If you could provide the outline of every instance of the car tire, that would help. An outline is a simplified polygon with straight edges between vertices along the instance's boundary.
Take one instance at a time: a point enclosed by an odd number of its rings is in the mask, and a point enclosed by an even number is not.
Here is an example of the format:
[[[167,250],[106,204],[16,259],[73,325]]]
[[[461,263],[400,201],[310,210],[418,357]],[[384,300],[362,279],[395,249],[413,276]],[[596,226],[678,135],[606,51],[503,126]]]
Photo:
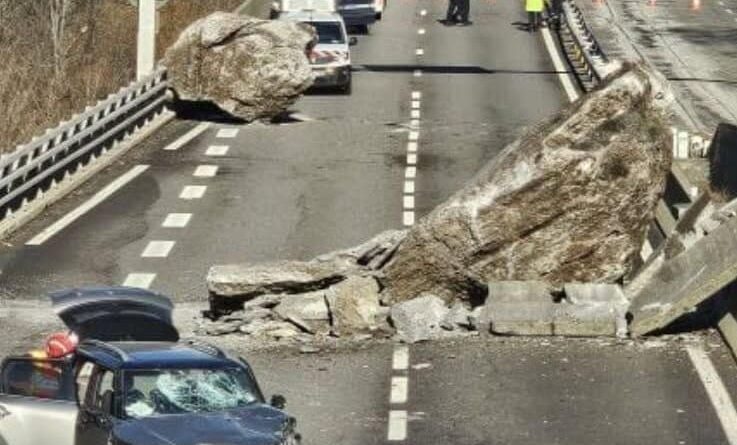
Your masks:
[[[351,95],[352,93],[352,81],[350,78],[347,83],[341,87],[340,92],[344,95]]]
[[[381,21],[382,19],[382,12],[377,12],[375,16],[375,17],[377,21]]]

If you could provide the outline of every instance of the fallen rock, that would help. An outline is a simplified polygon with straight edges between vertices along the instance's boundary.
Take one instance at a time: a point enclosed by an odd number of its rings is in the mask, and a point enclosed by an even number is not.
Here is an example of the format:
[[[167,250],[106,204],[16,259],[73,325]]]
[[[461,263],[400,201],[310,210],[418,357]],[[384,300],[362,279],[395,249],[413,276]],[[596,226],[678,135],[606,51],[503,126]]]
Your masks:
[[[451,331],[459,329],[471,330],[474,327],[471,321],[472,313],[470,309],[466,307],[465,303],[461,302],[456,302],[448,311],[441,324],[441,328]]]
[[[376,330],[380,323],[378,315],[380,311],[379,294],[379,285],[373,277],[350,276],[345,280],[329,288],[326,292],[328,306],[332,317],[333,329],[334,334],[340,336],[365,333]]]
[[[391,258],[399,244],[405,238],[407,230],[390,230],[381,233],[369,240],[359,245],[354,247],[325,254],[317,257],[312,262],[333,264],[348,270],[359,268],[364,268],[370,270],[375,270],[380,268]]]
[[[670,164],[670,131],[663,118],[660,97],[661,83],[640,67],[635,65],[615,74],[607,83],[505,148],[464,188],[412,227],[383,271],[386,275],[383,282],[393,303],[407,300],[428,291],[448,301],[458,297],[484,298],[484,282],[498,280],[544,280],[556,286],[566,282],[616,282],[633,268],[658,201],[663,193]]]
[[[296,261],[282,261],[274,263],[230,265],[217,265],[210,268],[207,278],[211,310],[216,313],[226,311],[237,310],[244,307],[243,303],[265,294],[292,294],[303,293],[326,288],[344,279],[344,272],[331,263],[312,263]],[[264,303],[270,304],[282,300],[283,296],[278,295],[268,298]]]
[[[320,333],[328,333],[330,330],[330,314],[328,308],[324,290],[300,295],[289,295],[284,298],[279,305],[274,308],[274,312],[282,318],[291,322],[303,330],[313,334]]]
[[[392,322],[396,330],[396,334],[399,339],[407,343],[412,343],[429,340],[438,337],[442,334],[442,325],[449,311],[446,307],[443,300],[433,295],[424,295],[417,298],[400,303],[393,306],[390,314]]]
[[[184,30],[174,45],[167,50],[162,63],[167,67],[170,82],[179,99],[194,101],[211,101],[227,112],[248,121],[276,116],[287,110],[313,82],[312,70],[306,54],[316,41],[316,35],[311,27],[292,22],[263,20],[236,14],[217,12],[194,23]]]

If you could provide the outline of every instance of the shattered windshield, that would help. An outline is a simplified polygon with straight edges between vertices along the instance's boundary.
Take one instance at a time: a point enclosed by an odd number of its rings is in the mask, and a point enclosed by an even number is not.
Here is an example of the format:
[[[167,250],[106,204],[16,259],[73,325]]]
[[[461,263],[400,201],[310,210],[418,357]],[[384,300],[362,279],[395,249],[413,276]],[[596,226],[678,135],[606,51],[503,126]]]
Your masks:
[[[136,418],[173,414],[213,412],[227,410],[245,406],[258,401],[255,384],[244,370],[236,368],[230,369],[168,369],[160,370],[128,371],[124,373],[124,409],[126,416]]]

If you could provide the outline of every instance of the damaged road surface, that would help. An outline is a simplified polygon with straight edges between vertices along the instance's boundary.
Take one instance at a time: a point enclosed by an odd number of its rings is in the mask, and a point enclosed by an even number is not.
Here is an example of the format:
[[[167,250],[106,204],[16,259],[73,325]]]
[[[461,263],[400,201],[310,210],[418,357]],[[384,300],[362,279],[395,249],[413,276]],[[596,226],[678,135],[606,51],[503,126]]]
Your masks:
[[[241,262],[306,261],[325,252],[349,248],[387,230],[402,230],[407,150],[414,93],[421,93],[419,143],[414,168],[414,211],[418,220],[452,195],[527,127],[558,111],[566,101],[540,35],[519,32],[509,24],[526,19],[521,2],[474,3],[472,27],[442,27],[433,20],[445,15],[445,4],[423,0],[392,2],[380,23],[352,49],[355,81],[352,96],[310,94],[298,100],[291,108],[307,118],[303,122],[243,125],[222,119],[203,129],[198,121],[176,120],[12,237],[0,253],[0,357],[30,349],[59,326],[39,299],[52,290],[83,285],[134,282],[171,296],[176,301],[175,322],[185,338],[204,327],[196,325],[201,311],[208,308],[205,278],[211,265]],[[685,340],[629,341],[610,339],[610,345],[579,339],[560,340],[463,337],[407,347],[385,340],[364,343],[362,331],[325,339],[325,344],[301,343],[307,329],[320,333],[336,327],[331,303],[350,302],[347,291],[329,302],[328,295],[306,295],[307,305],[281,307],[282,317],[299,318],[304,327],[272,326],[272,345],[293,344],[256,352],[243,332],[209,339],[250,363],[265,393],[284,392],[290,413],[299,419],[304,444],[386,445],[391,425],[393,437],[407,435],[399,443],[428,445],[505,443],[616,444],[729,444]],[[24,244],[119,177],[147,165],[143,173],[46,242],[32,246]],[[718,336],[711,334],[693,339],[708,353],[732,400],[737,400],[737,372]],[[345,304],[337,311],[368,328],[387,313]],[[471,322],[461,307],[440,321],[441,327]],[[376,290],[368,276],[346,287],[371,292]],[[413,326],[412,311],[394,314]],[[426,71],[419,78],[413,72],[421,67]],[[439,308],[431,297],[427,309]],[[200,133],[180,139],[195,128]]]

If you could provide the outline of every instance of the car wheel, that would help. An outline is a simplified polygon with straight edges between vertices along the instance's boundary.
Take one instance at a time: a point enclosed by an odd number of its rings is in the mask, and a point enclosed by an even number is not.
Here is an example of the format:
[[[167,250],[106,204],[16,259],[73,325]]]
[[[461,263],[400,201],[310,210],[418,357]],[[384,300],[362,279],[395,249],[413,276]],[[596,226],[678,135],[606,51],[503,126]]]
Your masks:
[[[379,21],[382,20],[382,12],[377,12],[375,17],[377,18],[375,19]]]
[[[350,78],[347,83],[341,87],[341,93],[344,95],[351,95],[352,93],[352,81]]]

